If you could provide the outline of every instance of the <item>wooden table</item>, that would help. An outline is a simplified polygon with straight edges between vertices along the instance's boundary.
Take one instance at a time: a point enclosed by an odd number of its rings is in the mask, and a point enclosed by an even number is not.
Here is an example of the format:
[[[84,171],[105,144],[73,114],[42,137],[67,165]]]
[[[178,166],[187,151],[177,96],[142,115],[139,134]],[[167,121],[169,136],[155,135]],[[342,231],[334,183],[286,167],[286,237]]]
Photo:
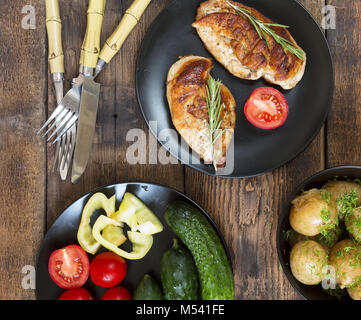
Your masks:
[[[21,271],[24,265],[35,265],[38,251],[44,234],[61,212],[77,198],[99,186],[127,181],[146,181],[167,185],[185,193],[203,206],[219,226],[231,250],[235,275],[237,299],[299,299],[298,295],[290,285],[281,269],[276,252],[276,230],[279,213],[295,186],[307,177],[327,167],[344,164],[359,164],[361,151],[360,75],[361,71],[360,53],[361,49],[360,28],[361,1],[323,0],[301,0],[302,4],[310,11],[318,22],[322,21],[322,10],[325,5],[336,6],[336,29],[325,30],[334,61],[336,85],[332,110],[325,126],[309,147],[295,159],[286,165],[263,176],[247,179],[226,179],[211,177],[181,165],[129,165],[124,155],[131,142],[125,141],[128,129],[139,128],[149,132],[137,104],[134,79],[136,56],[142,39],[151,22],[170,0],[153,0],[137,27],[127,40],[120,52],[98,78],[102,85],[98,118],[92,154],[86,171],[79,183],[62,182],[57,174],[50,172],[54,157],[54,150],[35,134],[35,129],[39,128],[56,105],[53,88],[48,72],[44,1],[30,0],[25,3],[34,7],[36,15],[35,29],[24,29],[22,25],[24,1],[16,0],[10,1],[0,0],[0,126],[0,233],[1,237],[0,280],[0,299],[34,299],[34,290],[23,290],[21,283],[24,276]],[[66,65],[66,90],[70,85],[70,81],[76,75],[80,47],[86,24],[86,1],[76,0],[70,1],[60,0],[63,23],[63,42]],[[107,38],[132,0],[107,0],[106,15],[103,26],[102,43]]]

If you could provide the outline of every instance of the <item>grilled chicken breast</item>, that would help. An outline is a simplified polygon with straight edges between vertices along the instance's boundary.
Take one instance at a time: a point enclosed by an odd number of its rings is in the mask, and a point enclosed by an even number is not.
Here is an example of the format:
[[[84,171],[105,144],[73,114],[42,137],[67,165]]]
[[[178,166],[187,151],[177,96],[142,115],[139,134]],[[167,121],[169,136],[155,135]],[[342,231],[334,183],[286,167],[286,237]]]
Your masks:
[[[271,36],[267,36],[268,46],[265,40],[261,39],[253,25],[247,18],[240,15],[224,0],[209,0],[202,3],[198,9],[196,20],[192,25],[197,31],[199,36],[208,50],[229,72],[238,77],[244,79],[255,80],[262,77],[268,82],[279,85],[284,89],[293,89],[302,78],[304,73],[306,62],[306,55],[303,61],[301,60],[287,50],[283,49]],[[233,5],[249,10],[252,15],[264,22],[273,23],[272,21],[253,8],[249,7],[237,2],[229,1]],[[295,47],[300,48],[287,29],[278,27],[271,27],[275,32],[292,43]]]
[[[193,150],[197,152],[207,165],[213,163],[215,169],[225,166],[226,155],[226,151],[231,141],[233,134],[236,120],[235,101],[227,87],[222,84],[221,87],[222,107],[220,117],[221,121],[221,130],[225,130],[220,138],[217,139],[214,145],[211,144],[209,127],[208,126],[209,117],[206,97],[207,95],[206,90],[211,69],[213,68],[211,59],[192,55],[181,58],[171,66],[167,79],[167,97],[173,123],[176,129]]]

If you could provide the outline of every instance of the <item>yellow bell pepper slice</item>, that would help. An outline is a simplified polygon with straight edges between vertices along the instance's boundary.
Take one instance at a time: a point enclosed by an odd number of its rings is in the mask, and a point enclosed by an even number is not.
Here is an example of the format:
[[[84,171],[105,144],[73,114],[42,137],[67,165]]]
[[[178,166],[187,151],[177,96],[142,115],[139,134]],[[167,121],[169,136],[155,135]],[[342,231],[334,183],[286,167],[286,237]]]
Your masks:
[[[122,229],[123,225],[117,226],[112,225],[108,224],[104,229],[102,233],[103,238],[108,241],[114,244],[114,245],[119,246],[123,244],[127,239],[124,234]]]
[[[101,245],[95,240],[92,234],[92,230],[90,225],[90,221],[91,217],[95,210],[102,209],[105,211],[108,216],[115,212],[115,195],[109,199],[102,193],[95,193],[87,202],[83,210],[81,219],[80,224],[78,229],[77,238],[80,245],[86,252],[93,254],[97,252]]]
[[[154,213],[139,199],[134,195],[132,193],[126,192],[124,196],[118,211],[110,217],[118,221],[122,221],[128,224],[133,231],[138,231],[143,234],[150,235],[163,231],[163,225]]]
[[[138,224],[136,214],[135,216],[136,211],[136,207],[131,203],[128,201],[124,201],[124,198],[121,203],[118,211],[110,215],[111,218],[119,222],[123,222],[127,224],[131,229],[133,231],[134,231]]]
[[[109,225],[120,226],[120,222],[103,215],[99,216],[94,225],[92,230],[93,236],[96,240],[96,241],[107,249],[124,258],[131,260],[135,260],[143,258],[149,251],[152,246],[153,242],[153,237],[151,236],[142,234],[138,232],[134,232],[130,231],[127,232],[128,238],[131,242],[133,246],[133,252],[128,252],[118,247],[112,243],[104,239],[102,235],[104,228]]]

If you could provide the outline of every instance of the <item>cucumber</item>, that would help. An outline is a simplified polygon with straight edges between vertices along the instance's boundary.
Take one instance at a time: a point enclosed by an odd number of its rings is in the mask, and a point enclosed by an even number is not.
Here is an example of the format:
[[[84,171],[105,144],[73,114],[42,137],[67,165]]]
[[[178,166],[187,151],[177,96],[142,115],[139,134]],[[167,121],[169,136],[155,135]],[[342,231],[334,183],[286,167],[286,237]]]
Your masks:
[[[134,293],[133,298],[135,300],[163,300],[163,296],[162,291],[160,287],[156,281],[149,275],[145,274],[143,278],[138,285]]]
[[[164,298],[167,300],[197,300],[198,296],[198,273],[191,254],[190,253],[187,248],[178,245],[177,239],[174,239],[173,247],[164,252],[161,260],[160,273],[162,285],[164,293]]]
[[[234,300],[234,280],[232,270],[223,246],[216,232],[205,216],[195,207],[181,200],[176,200],[168,205],[165,214],[165,220],[170,227],[186,246],[190,250],[198,270],[202,299],[207,300]]]

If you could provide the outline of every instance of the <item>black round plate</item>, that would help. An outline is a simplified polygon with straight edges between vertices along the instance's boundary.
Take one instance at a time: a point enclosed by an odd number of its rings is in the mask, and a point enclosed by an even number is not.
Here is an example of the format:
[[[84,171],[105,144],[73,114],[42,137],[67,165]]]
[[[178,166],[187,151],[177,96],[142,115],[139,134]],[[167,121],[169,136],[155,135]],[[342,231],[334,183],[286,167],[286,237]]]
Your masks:
[[[282,127],[272,130],[259,129],[250,124],[244,116],[243,107],[248,97],[255,88],[263,86],[272,86],[263,80],[253,81],[242,80],[232,75],[213,59],[214,67],[212,74],[215,78],[219,78],[230,90],[234,96],[237,104],[237,119],[234,137],[234,172],[224,177],[246,177],[258,175],[279,167],[292,159],[307,147],[320,130],[328,114],[332,101],[334,81],[332,60],[327,42],[321,29],[307,10],[295,0],[243,0],[242,3],[253,7],[276,22],[290,26],[290,32],[307,54],[307,63],[304,77],[294,89],[286,91],[277,86],[273,86],[284,94],[289,104],[289,113],[287,121]],[[174,129],[166,97],[166,79],[169,68],[179,57],[191,54],[207,57],[212,57],[204,46],[191,24],[195,20],[196,12],[201,0],[173,0],[155,20],[149,29],[142,43],[138,58],[136,70],[136,86],[138,101],[146,122],[157,121],[156,127],[149,126],[156,138],[163,129]],[[202,162],[198,164],[184,159],[193,159],[190,150],[181,143],[180,135],[168,135],[167,139],[158,138],[159,142],[175,157],[195,169],[211,175],[215,174],[213,167]]]
[[[117,208],[126,191],[134,194],[138,197],[156,214],[163,224],[164,229],[161,233],[154,235],[154,242],[152,248],[144,258],[140,260],[127,260],[128,271],[125,280],[121,283],[132,292],[144,275],[145,273],[149,273],[160,283],[159,271],[161,258],[164,251],[172,245],[172,239],[176,236],[168,226],[163,215],[168,204],[176,199],[180,199],[189,203],[196,207],[201,212],[202,212],[214,228],[222,242],[230,262],[229,253],[224,240],[216,225],[202,208],[192,200],[183,194],[173,189],[159,185],[147,183],[137,183],[133,182],[112,185],[100,188],[82,197],[69,206],[57,219],[48,231],[43,241],[38,258],[36,272],[36,299],[47,300],[57,299],[63,290],[54,283],[51,279],[48,272],[48,261],[50,256],[53,251],[71,244],[77,244],[77,231],[80,221],[83,208],[89,198],[96,192],[101,192],[109,197],[116,194]],[[102,295],[105,289],[96,286],[89,277],[87,282],[84,286],[93,294],[95,299],[99,299]],[[93,221],[100,212],[94,214]],[[94,256],[88,255],[90,259]]]
[[[311,286],[302,284],[293,276],[289,263],[291,247],[289,243],[284,236],[284,232],[291,229],[289,221],[289,214],[291,207],[291,201],[304,190],[308,190],[312,188],[319,188],[328,181],[336,177],[348,179],[361,179],[361,166],[338,166],[321,171],[310,177],[300,184],[295,190],[288,200],[287,204],[280,216],[277,231],[277,246],[278,256],[284,272],[291,284],[302,297],[307,300],[333,300],[337,298],[330,295],[325,292],[320,285],[315,285]],[[344,298],[350,299],[347,294]]]

